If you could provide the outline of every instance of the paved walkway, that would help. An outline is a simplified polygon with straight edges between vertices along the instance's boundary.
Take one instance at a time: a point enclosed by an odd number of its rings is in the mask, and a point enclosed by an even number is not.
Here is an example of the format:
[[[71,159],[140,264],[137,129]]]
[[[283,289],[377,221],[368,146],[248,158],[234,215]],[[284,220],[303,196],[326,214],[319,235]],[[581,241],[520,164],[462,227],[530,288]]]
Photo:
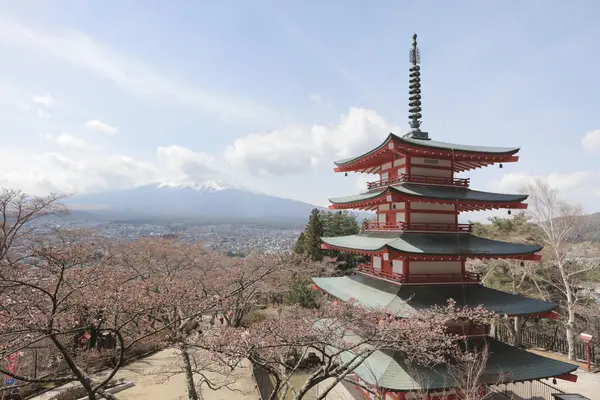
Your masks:
[[[579,377],[576,383],[561,380],[557,380],[557,386],[566,393],[576,393],[587,397],[592,400],[600,400],[600,372],[595,373],[587,371],[585,364],[579,362],[571,361],[564,355],[552,352],[534,350],[530,350],[531,352],[550,358],[578,365],[579,369],[573,373]]]
[[[116,375],[115,379],[122,378],[135,383],[134,387],[125,390],[117,394],[118,398],[124,400],[170,400],[187,399],[186,384],[184,375],[180,373],[172,376],[165,380],[165,371],[178,363],[179,359],[176,350],[168,349],[132,363],[122,368]],[[249,361],[234,371],[234,381],[230,386],[234,391],[224,388],[214,391],[203,385],[203,392],[204,400],[226,400],[259,399],[260,397],[253,378]],[[55,390],[36,397],[35,400],[48,400],[58,392]],[[207,373],[208,378],[214,378],[218,375],[213,373]]]

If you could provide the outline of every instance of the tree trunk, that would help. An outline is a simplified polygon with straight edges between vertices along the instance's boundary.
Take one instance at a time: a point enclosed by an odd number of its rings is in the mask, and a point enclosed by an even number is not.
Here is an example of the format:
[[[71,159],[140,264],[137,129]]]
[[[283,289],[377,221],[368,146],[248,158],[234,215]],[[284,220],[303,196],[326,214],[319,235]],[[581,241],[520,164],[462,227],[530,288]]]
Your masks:
[[[516,347],[520,347],[522,344],[522,331],[523,325],[521,322],[521,317],[514,317],[514,341],[513,345]]]
[[[570,282],[566,273],[562,260],[559,259],[558,266],[561,276],[565,290],[566,300],[567,306],[568,318],[566,323],[565,330],[568,347],[568,358],[571,360],[575,360],[575,355],[574,348],[575,348],[574,331],[573,330],[575,322],[575,318],[574,305],[575,301],[571,287]]]
[[[203,400],[203,395],[202,397],[201,391],[197,391],[196,389],[190,356],[188,350],[185,345],[180,346],[181,351],[181,355],[183,360],[185,372],[186,380],[186,384],[188,396],[188,400]]]
[[[573,305],[569,303],[568,306],[568,318],[566,324],[566,337],[568,345],[568,358],[571,360],[575,360],[575,341],[573,327],[574,329],[575,317],[575,313],[573,309]]]

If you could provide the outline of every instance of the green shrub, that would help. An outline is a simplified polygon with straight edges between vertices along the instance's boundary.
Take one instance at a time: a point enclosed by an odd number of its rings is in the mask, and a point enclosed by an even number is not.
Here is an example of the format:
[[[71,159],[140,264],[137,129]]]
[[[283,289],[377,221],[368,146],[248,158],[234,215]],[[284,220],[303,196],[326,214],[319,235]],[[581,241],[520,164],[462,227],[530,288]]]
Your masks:
[[[310,279],[297,277],[289,281],[285,299],[286,304],[291,305],[299,305],[304,308],[320,308],[318,291],[313,290]]]
[[[255,323],[257,323],[262,321],[266,319],[267,317],[264,312],[262,312],[259,310],[253,310],[249,312],[242,318],[241,325],[243,327],[247,327]]]

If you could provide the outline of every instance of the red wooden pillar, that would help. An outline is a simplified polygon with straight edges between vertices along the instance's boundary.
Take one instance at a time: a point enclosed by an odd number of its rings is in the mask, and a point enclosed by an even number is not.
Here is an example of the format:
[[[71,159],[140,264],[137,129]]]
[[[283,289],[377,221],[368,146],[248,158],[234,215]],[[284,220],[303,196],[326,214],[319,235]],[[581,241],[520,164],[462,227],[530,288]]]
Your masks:
[[[458,205],[457,203],[454,203],[454,208],[455,220],[455,224],[458,225],[459,216]]]
[[[588,371],[592,372],[591,371],[591,362],[590,347],[590,343],[591,342],[587,341],[585,343],[586,356],[587,366]]]

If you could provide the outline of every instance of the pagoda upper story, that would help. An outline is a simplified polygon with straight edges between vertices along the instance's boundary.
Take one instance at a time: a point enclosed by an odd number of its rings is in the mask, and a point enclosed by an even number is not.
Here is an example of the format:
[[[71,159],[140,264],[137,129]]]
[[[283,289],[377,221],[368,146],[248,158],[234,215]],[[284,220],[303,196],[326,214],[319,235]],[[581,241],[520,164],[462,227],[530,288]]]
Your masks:
[[[431,140],[428,133],[421,130],[422,118],[421,97],[420,56],[415,35],[410,53],[409,114],[411,132],[403,136],[398,136],[392,133],[378,147],[359,156],[335,162],[335,171],[347,173],[351,171],[378,175],[378,179],[367,183],[366,191],[357,195],[330,199],[330,209],[359,209],[376,212],[376,219],[365,224],[365,231],[435,232],[440,233],[468,233],[472,230],[470,224],[458,224],[459,212],[501,209],[522,209],[528,207],[523,202],[528,196],[516,194],[503,194],[472,190],[469,177],[457,177],[458,173],[498,163],[518,162],[518,147],[496,147],[460,145]]]
[[[419,55],[415,36],[410,55],[409,116],[411,132],[403,136],[391,134],[376,148],[356,157],[335,162],[335,171],[347,173],[351,171],[378,175],[360,194],[330,199],[330,209],[359,209],[375,212],[375,219],[365,222],[362,233],[348,236],[323,238],[323,248],[357,253],[370,257],[370,263],[359,266],[359,273],[402,284],[479,283],[480,277],[465,270],[465,263],[468,258],[505,258],[523,260],[539,260],[542,246],[508,243],[472,236],[472,225],[458,222],[460,212],[502,209],[525,209],[528,195],[495,193],[471,189],[470,179],[456,174],[485,166],[518,161],[518,147],[492,147],[453,144],[431,140],[428,133],[421,129],[422,119]]]

